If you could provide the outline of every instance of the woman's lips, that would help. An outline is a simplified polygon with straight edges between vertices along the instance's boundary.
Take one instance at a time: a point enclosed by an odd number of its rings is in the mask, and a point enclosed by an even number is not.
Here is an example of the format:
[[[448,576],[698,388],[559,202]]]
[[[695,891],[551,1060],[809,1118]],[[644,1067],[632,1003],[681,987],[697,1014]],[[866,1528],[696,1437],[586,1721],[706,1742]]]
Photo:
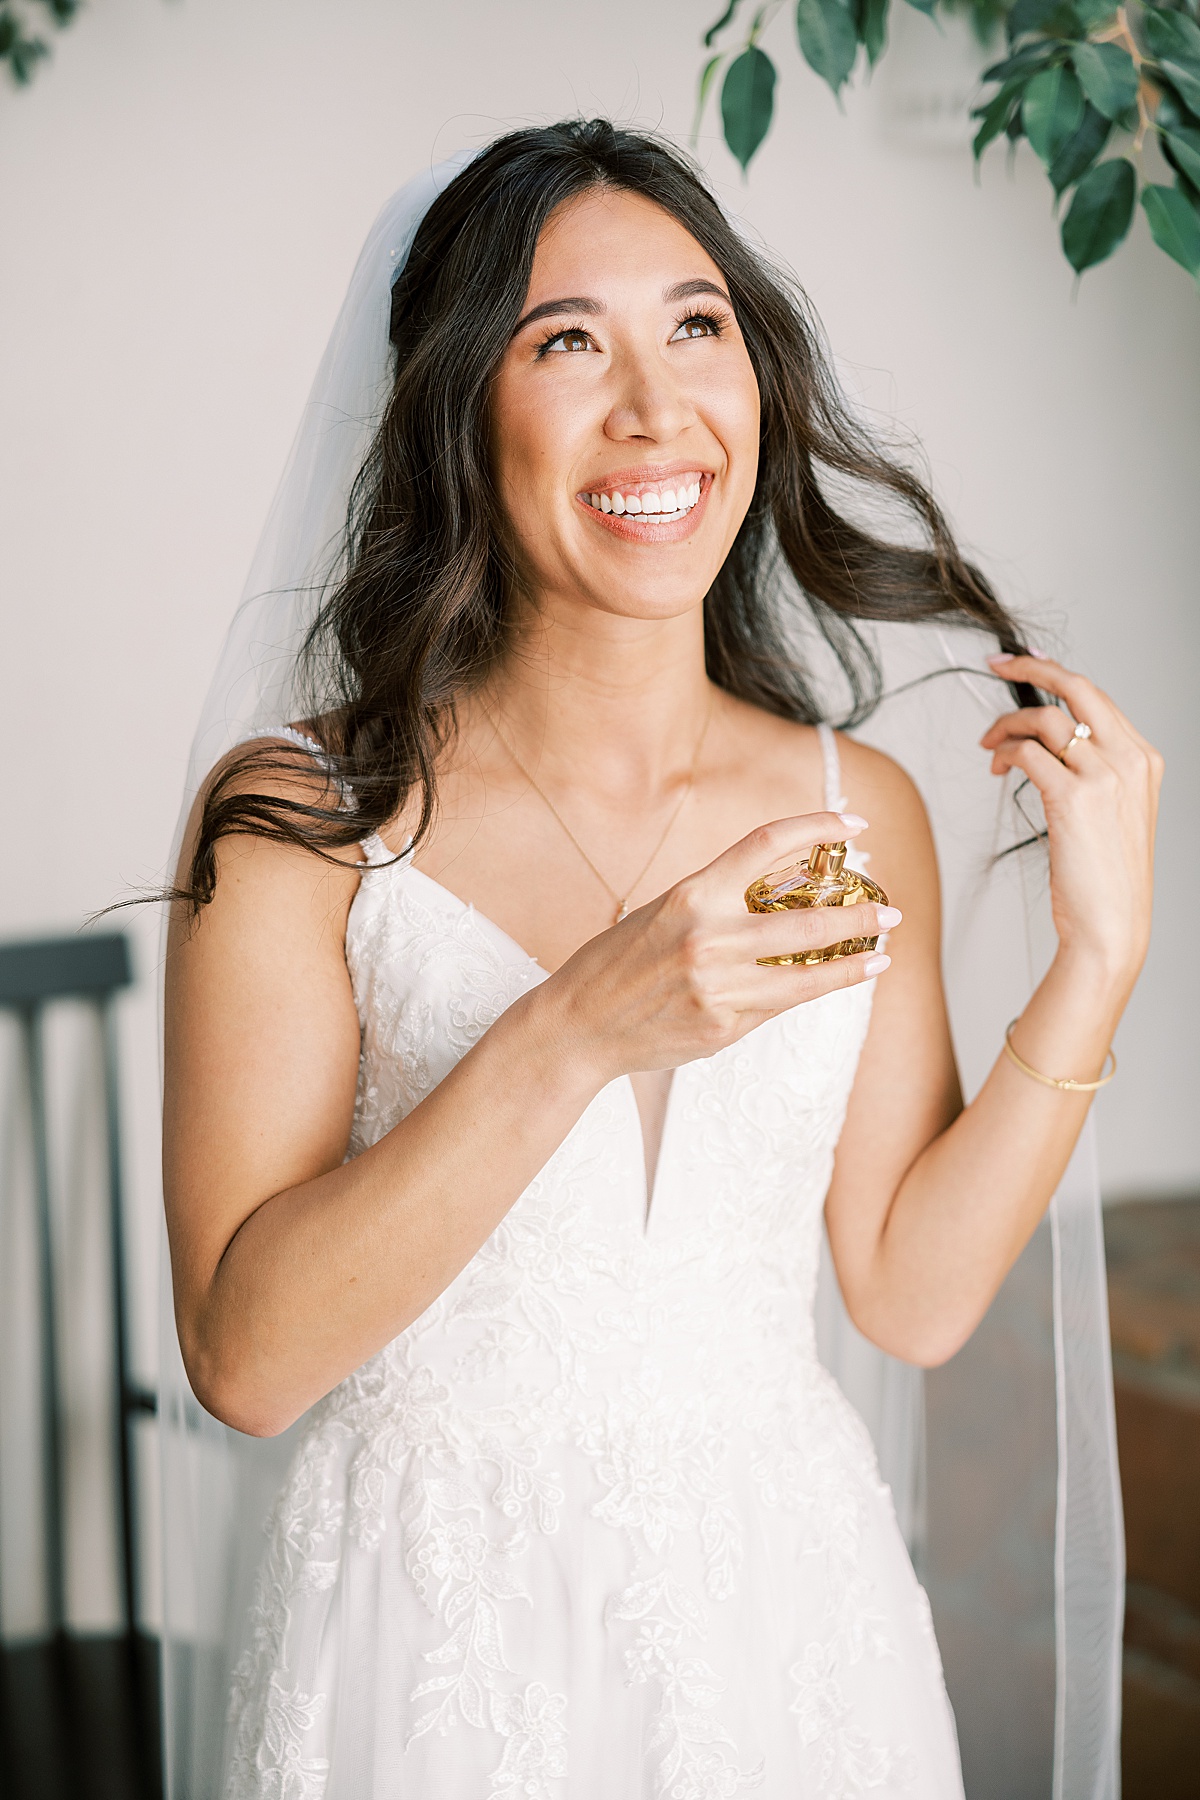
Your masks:
[[[643,543],[668,543],[684,539],[694,530],[705,509],[713,478],[711,474],[702,474],[700,497],[683,516],[672,520],[661,521],[659,515],[652,513],[606,513],[595,508],[581,494],[576,501],[592,521],[602,528],[627,541]]]

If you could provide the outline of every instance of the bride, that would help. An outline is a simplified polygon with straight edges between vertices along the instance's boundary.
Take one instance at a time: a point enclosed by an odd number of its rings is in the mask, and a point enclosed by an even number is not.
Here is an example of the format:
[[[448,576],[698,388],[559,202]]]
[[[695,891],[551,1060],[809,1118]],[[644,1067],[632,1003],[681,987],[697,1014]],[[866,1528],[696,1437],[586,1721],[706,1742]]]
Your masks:
[[[165,1166],[176,1319],[190,1383],[203,1406],[238,1432],[271,1437],[302,1421],[271,1517],[231,1698],[225,1794],[294,1800],[628,1800],[962,1793],[955,1733],[927,1609],[863,1426],[815,1355],[812,1303],[823,1220],[849,1314],[871,1341],[912,1364],[942,1363],[968,1339],[1041,1216],[1071,1153],[1147,946],[1159,756],[1092,682],[1024,649],[1015,624],[959,552],[922,484],[877,451],[846,414],[796,292],[734,232],[688,163],[659,141],[596,122],[512,133],[468,162],[427,209],[390,293],[393,385],[350,503],[346,558],[321,599],[297,668],[297,709],[220,760],[193,807],[180,862],[167,976]],[[1057,952],[975,1099],[961,1104],[940,979],[938,874],[921,800],[894,762],[823,727],[787,609],[815,618],[867,711],[875,694],[853,621],[942,618],[987,628],[1014,700],[981,741],[993,773],[1025,776],[1045,803]],[[893,903],[750,914],[747,885],[842,840]],[[852,936],[880,942],[859,954],[804,960]]]

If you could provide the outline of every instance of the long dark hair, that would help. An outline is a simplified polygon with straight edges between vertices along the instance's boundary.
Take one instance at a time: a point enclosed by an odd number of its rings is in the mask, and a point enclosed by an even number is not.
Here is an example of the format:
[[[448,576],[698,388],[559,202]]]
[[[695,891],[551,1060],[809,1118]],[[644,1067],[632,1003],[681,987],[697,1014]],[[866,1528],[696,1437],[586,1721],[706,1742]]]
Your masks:
[[[798,645],[798,627],[814,626],[836,657],[851,698],[845,724],[862,720],[880,700],[881,672],[861,622],[948,619],[985,628],[1010,652],[1022,648],[1017,626],[979,572],[963,558],[929,489],[912,471],[880,449],[846,409],[805,295],[735,232],[692,164],[668,142],[597,119],[516,131],[491,143],[450,183],[425,215],[393,292],[390,329],[396,376],[381,424],[353,490],[340,575],[323,596],[301,657],[301,715],[315,722],[330,757],[329,784],[308,801],[248,790],[247,777],[296,771],[296,759],[277,744],[246,745],[228,761],[206,791],[189,880],[176,892],[197,909],[215,892],[217,843],[230,833],[251,833],[328,854],[383,826],[419,793],[418,841],[434,817],[437,760],[455,726],[457,702],[485,681],[506,645],[515,577],[490,472],[488,418],[491,386],[526,297],[538,238],[555,207],[597,185],[629,191],[655,202],[680,222],[723,272],[762,396],[758,481],[747,515],[704,603],[706,658],[710,679],[731,694],[791,720],[814,722],[823,712]],[[892,530],[874,529],[835,495],[849,486],[870,510],[882,502],[896,518]]]

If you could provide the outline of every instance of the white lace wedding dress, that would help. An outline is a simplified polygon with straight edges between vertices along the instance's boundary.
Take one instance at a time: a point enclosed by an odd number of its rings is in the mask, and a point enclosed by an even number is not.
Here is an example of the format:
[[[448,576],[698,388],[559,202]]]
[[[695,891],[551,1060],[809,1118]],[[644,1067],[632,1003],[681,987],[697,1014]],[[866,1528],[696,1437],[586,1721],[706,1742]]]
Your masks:
[[[649,1208],[638,1110],[627,1078],[604,1088],[482,1249],[432,1308],[312,1410],[273,1514],[230,1714],[226,1800],[719,1800],[749,1792],[774,1800],[827,1800],[860,1794],[962,1800],[955,1736],[925,1597],[915,1578],[865,1429],[815,1355],[813,1307],[824,1194],[873,999],[868,983],[797,1008],[714,1056],[676,1070]],[[347,952],[363,1033],[353,1151],[373,1143],[417,1105],[506,1008],[545,974],[501,929],[432,880],[369,839],[367,868],[348,920]],[[839,786],[828,733],[829,801]]]

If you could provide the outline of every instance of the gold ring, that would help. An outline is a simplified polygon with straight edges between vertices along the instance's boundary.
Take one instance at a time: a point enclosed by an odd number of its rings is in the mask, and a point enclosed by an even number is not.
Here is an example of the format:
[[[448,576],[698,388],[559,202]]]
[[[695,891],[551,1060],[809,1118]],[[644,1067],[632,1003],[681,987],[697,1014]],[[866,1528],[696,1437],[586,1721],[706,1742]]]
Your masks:
[[[1091,739],[1092,733],[1090,726],[1082,722],[1077,722],[1071,735],[1063,749],[1057,754],[1060,761],[1065,763],[1068,754],[1077,742]]]

